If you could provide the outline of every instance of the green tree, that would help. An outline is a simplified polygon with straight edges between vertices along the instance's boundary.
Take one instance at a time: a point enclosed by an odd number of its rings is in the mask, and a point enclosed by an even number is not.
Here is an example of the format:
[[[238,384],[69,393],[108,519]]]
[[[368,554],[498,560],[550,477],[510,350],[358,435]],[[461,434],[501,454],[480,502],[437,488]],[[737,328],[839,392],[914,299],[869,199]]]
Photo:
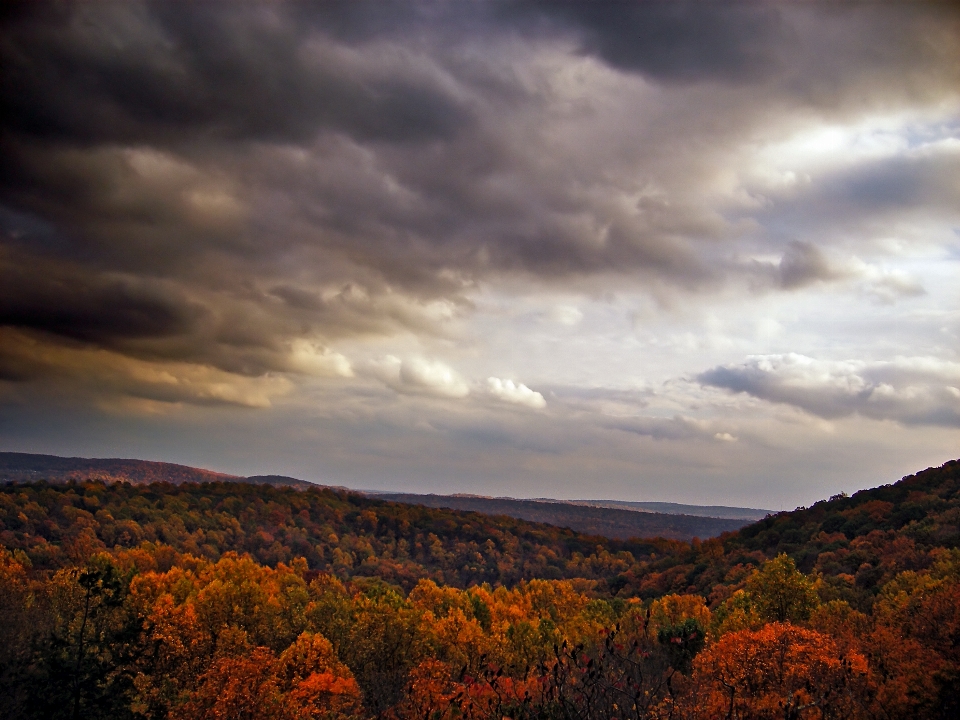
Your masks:
[[[38,650],[38,672],[30,689],[30,706],[38,716],[46,718],[117,718],[132,717],[128,705],[133,688],[133,667],[143,651],[141,621],[126,605],[130,577],[120,571],[109,556],[101,554],[91,558],[85,567],[61,571],[52,581],[52,605],[57,619],[49,638]]]
[[[775,558],[765,563],[760,570],[754,572],[746,583],[746,590],[761,618],[766,621],[798,623],[807,620],[819,604],[819,599],[812,581],[796,569],[794,561],[782,552]]]
[[[658,642],[665,648],[670,659],[670,665],[679,672],[686,675],[690,673],[694,657],[704,648],[706,637],[706,632],[702,623],[698,619],[688,618],[675,625],[662,626],[659,630],[657,636]]]

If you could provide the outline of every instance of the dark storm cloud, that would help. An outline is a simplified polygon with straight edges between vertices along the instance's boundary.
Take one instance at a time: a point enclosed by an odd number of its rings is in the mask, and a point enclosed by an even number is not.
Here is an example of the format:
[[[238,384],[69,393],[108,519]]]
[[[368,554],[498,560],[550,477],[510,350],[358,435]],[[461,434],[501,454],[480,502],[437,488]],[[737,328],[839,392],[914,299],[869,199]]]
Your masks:
[[[928,24],[845,18],[839,31],[803,11],[758,4],[684,3],[295,3],[25,3],[7,7],[0,30],[0,261],[0,324],[34,340],[87,344],[142,361],[191,363],[249,376],[327,365],[343,376],[351,365],[330,348],[344,338],[393,335],[444,336],[443,324],[470,310],[470,295],[481,283],[520,278],[538,285],[612,274],[637,287],[674,287],[682,292],[718,288],[734,273],[716,261],[739,238],[722,181],[739,148],[800,111],[833,107],[827,81],[843,107],[862,85],[884,97],[891,77],[911,76],[933,98],[939,86],[932,68],[952,67],[949,41],[927,39]],[[779,266],[765,267],[767,285],[789,290],[832,277],[819,241],[790,244]],[[858,177],[852,169],[829,194],[860,210],[907,190],[895,174]],[[769,195],[767,206],[739,213],[759,222],[808,212],[819,195]],[[820,48],[825,30],[856,41],[839,62]],[[892,43],[904,52],[875,72],[871,53]]]
[[[0,325],[29,328],[75,339],[110,344],[127,339],[168,337],[188,332],[203,313],[201,309],[155,289],[144,287],[145,283],[135,280],[105,280],[85,273],[55,270],[49,267],[40,272],[21,256],[12,262],[0,259]]]
[[[602,154],[592,160],[586,122],[555,141],[530,129],[564,111],[566,99],[524,84],[512,69],[497,69],[494,55],[465,63],[453,49],[458,41],[493,42],[541,16],[550,18],[534,42],[580,33],[587,48],[618,68],[648,73],[668,82],[720,76],[746,83],[780,66],[772,58],[798,51],[784,39],[782,11],[768,6],[709,3],[500,3],[487,12],[432,4],[331,3],[162,5],[34,5],[5,23],[2,51],[5,154],[13,159],[3,177],[9,202],[90,231],[78,234],[112,260],[140,256],[153,269],[221,244],[235,255],[275,258],[295,245],[318,244],[408,290],[438,293],[438,272],[453,269],[469,279],[505,271],[555,277],[629,269],[689,286],[715,283],[723,276],[695,247],[726,232],[697,199],[670,196],[708,169],[709,151],[685,170],[672,169],[667,146],[684,151],[686,133],[697,133],[732,127],[750,116],[752,98],[740,110],[703,108],[717,119],[687,127],[639,128],[621,168],[604,166]],[[154,188],[154,198],[121,209],[102,200],[130,179],[116,147],[165,149],[200,172],[211,168],[235,180],[239,191],[258,195],[262,203],[245,228],[198,229],[172,217],[181,187]],[[121,211],[145,220],[119,243],[103,227]],[[291,142],[311,150],[307,165],[272,151]],[[644,183],[666,185],[660,196],[637,193]],[[515,58],[520,66],[533,58],[535,43]],[[66,151],[93,147],[101,152],[65,158]],[[613,208],[616,193],[641,195]],[[677,120],[699,116],[679,106]],[[583,158],[569,151],[583,143]]]
[[[739,82],[756,80],[777,71],[783,44],[793,40],[777,6],[761,3],[736,3],[691,1],[617,2],[579,2],[572,0],[557,2],[535,0],[507,5],[508,13],[523,17],[532,15],[570,29],[579,35],[585,51],[596,54],[609,64],[623,70],[641,73],[659,81],[684,82],[711,80]]]
[[[174,140],[251,139],[270,141],[307,141],[323,128],[334,128],[362,140],[415,141],[451,135],[469,119],[465,109],[426,78],[403,73],[404,67],[368,69],[361,62],[333,53],[318,58],[311,43],[324,29],[324,14],[311,18],[286,5],[234,4],[188,4],[61,6],[36,3],[5,22],[0,61],[4,66],[2,116],[7,130],[49,140],[76,142],[161,142]]]

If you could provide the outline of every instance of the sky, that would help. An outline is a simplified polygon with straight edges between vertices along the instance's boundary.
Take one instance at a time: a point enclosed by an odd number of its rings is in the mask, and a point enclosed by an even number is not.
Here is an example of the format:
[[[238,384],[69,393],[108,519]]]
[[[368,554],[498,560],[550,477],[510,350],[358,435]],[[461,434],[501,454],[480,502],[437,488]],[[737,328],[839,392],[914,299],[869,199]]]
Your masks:
[[[538,497],[676,501],[785,509],[880,484],[960,456],[960,13],[952,3],[472,2],[5,3],[0,25],[0,450],[173,461],[243,475],[274,473],[353,488]]]

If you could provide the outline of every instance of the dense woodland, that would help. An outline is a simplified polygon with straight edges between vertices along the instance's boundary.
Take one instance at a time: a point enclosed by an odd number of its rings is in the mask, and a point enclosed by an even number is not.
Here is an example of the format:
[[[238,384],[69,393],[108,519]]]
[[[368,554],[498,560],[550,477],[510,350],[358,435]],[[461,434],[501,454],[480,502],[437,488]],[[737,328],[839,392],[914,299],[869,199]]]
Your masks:
[[[725,532],[739,529],[751,521],[740,519],[633,510],[618,507],[598,506],[577,502],[543,501],[508,498],[495,498],[465,495],[426,495],[393,493],[373,496],[393,502],[424,505],[430,507],[462,510],[494,515],[502,515],[570,528],[580,533],[602,535],[609,538],[627,539],[635,537],[662,537],[689,541],[694,537],[706,538],[717,536]]]
[[[765,512],[751,518],[733,519],[721,513],[730,508],[716,508],[721,514],[715,517],[696,513],[686,515],[675,512],[628,509],[585,502],[578,503],[538,501],[455,495],[451,496],[393,493],[379,495],[380,499],[432,507],[473,511],[491,515],[502,515],[570,528],[580,533],[602,535],[609,538],[662,537],[689,541],[694,537],[707,538],[741,528],[752,519],[759,519]],[[238,482],[296,488],[302,490],[317,489],[325,486],[286,476],[270,475],[239,477],[177,464],[131,459],[106,459],[72,458],[24,453],[0,452],[0,482],[26,483],[41,480],[51,483],[101,481],[105,483],[125,482],[136,485],[164,482],[177,485],[187,483]],[[378,493],[362,493],[377,498]]]
[[[14,718],[375,718],[435,720],[525,718],[955,718],[960,712],[960,461],[884,486],[772,517],[707,541],[613,540],[507,518],[389,503],[343,492],[221,482],[198,484],[9,484],[0,489],[0,716]]]

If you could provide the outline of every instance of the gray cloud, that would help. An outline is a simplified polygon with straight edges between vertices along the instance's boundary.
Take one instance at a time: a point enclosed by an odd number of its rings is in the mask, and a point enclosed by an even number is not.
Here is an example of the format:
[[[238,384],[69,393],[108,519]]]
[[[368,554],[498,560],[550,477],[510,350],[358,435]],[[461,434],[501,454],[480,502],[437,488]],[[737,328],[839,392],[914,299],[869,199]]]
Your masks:
[[[585,51],[595,53],[615,67],[643,73],[658,80],[669,82],[686,82],[716,80],[733,82],[756,80],[777,71],[778,53],[793,37],[783,22],[779,8],[762,4],[740,4],[733,6],[718,2],[585,3],[581,2],[536,2],[507,5],[522,18],[526,13],[570,28],[578,33]]]
[[[808,190],[753,188],[739,164],[746,149],[788,136],[797,116],[841,119],[914,102],[926,108],[956,96],[951,80],[958,49],[947,33],[930,36],[931,27],[955,27],[953,14],[904,10],[840,11],[824,19],[816,10],[714,3],[522,3],[476,4],[346,2],[250,4],[21,4],[6,12],[0,32],[0,151],[0,325],[53,350],[41,368],[75,377],[97,359],[66,352],[103,350],[136,363],[181,363],[248,379],[313,370],[343,377],[353,365],[336,344],[372,338],[450,339],[452,325],[473,311],[476,288],[509,280],[539,287],[583,280],[697,297],[738,280],[741,270],[717,259],[738,255],[747,235],[767,257],[784,257],[759,269],[770,287],[788,291],[838,277],[811,208],[828,208],[820,217],[858,222],[879,207],[948,210],[955,197],[955,157],[943,152],[874,164],[857,159],[819,177]],[[3,349],[11,378],[22,378],[30,353]],[[910,295],[919,287],[892,275],[888,293]],[[398,388],[417,385],[413,370]]]
[[[679,415],[671,418],[645,417],[605,418],[601,423],[602,427],[649,437],[655,440],[687,440],[711,438],[716,434],[709,431],[703,424],[688,418]]]
[[[178,6],[133,3],[109,6],[64,8],[43,4],[24,9],[7,23],[2,55],[6,77],[3,107],[9,128],[35,137],[87,142],[183,141],[183,133],[209,139],[255,139],[265,141],[307,141],[324,127],[335,128],[362,140],[417,141],[450,135],[468,119],[464,107],[404,61],[372,67],[361,56],[317,43],[331,14],[320,9],[312,16],[291,6],[214,5]]]
[[[703,384],[747,394],[764,400],[791,405],[823,418],[834,419],[856,414],[878,420],[891,420],[910,425],[938,425],[960,428],[960,364],[928,358],[901,358],[886,362],[845,361],[820,361],[796,354],[751,357],[739,365],[719,366],[700,374],[696,379]]]
[[[789,289],[801,287],[817,281],[830,280],[838,277],[842,274],[832,268],[822,254],[814,245],[804,242],[792,241],[788,246],[779,264],[780,283],[785,288]]]
[[[823,236],[840,232],[871,235],[883,232],[890,222],[916,215],[951,218],[955,222],[960,216],[960,153],[953,142],[937,138],[941,142],[918,143],[919,147],[890,149],[880,153],[882,157],[869,157],[840,166],[811,169],[812,177],[800,187],[793,187],[771,195],[777,200],[755,215],[763,222],[771,222],[791,227],[798,231]],[[841,158],[844,148],[837,148],[836,156]],[[868,131],[862,142],[871,141]]]

